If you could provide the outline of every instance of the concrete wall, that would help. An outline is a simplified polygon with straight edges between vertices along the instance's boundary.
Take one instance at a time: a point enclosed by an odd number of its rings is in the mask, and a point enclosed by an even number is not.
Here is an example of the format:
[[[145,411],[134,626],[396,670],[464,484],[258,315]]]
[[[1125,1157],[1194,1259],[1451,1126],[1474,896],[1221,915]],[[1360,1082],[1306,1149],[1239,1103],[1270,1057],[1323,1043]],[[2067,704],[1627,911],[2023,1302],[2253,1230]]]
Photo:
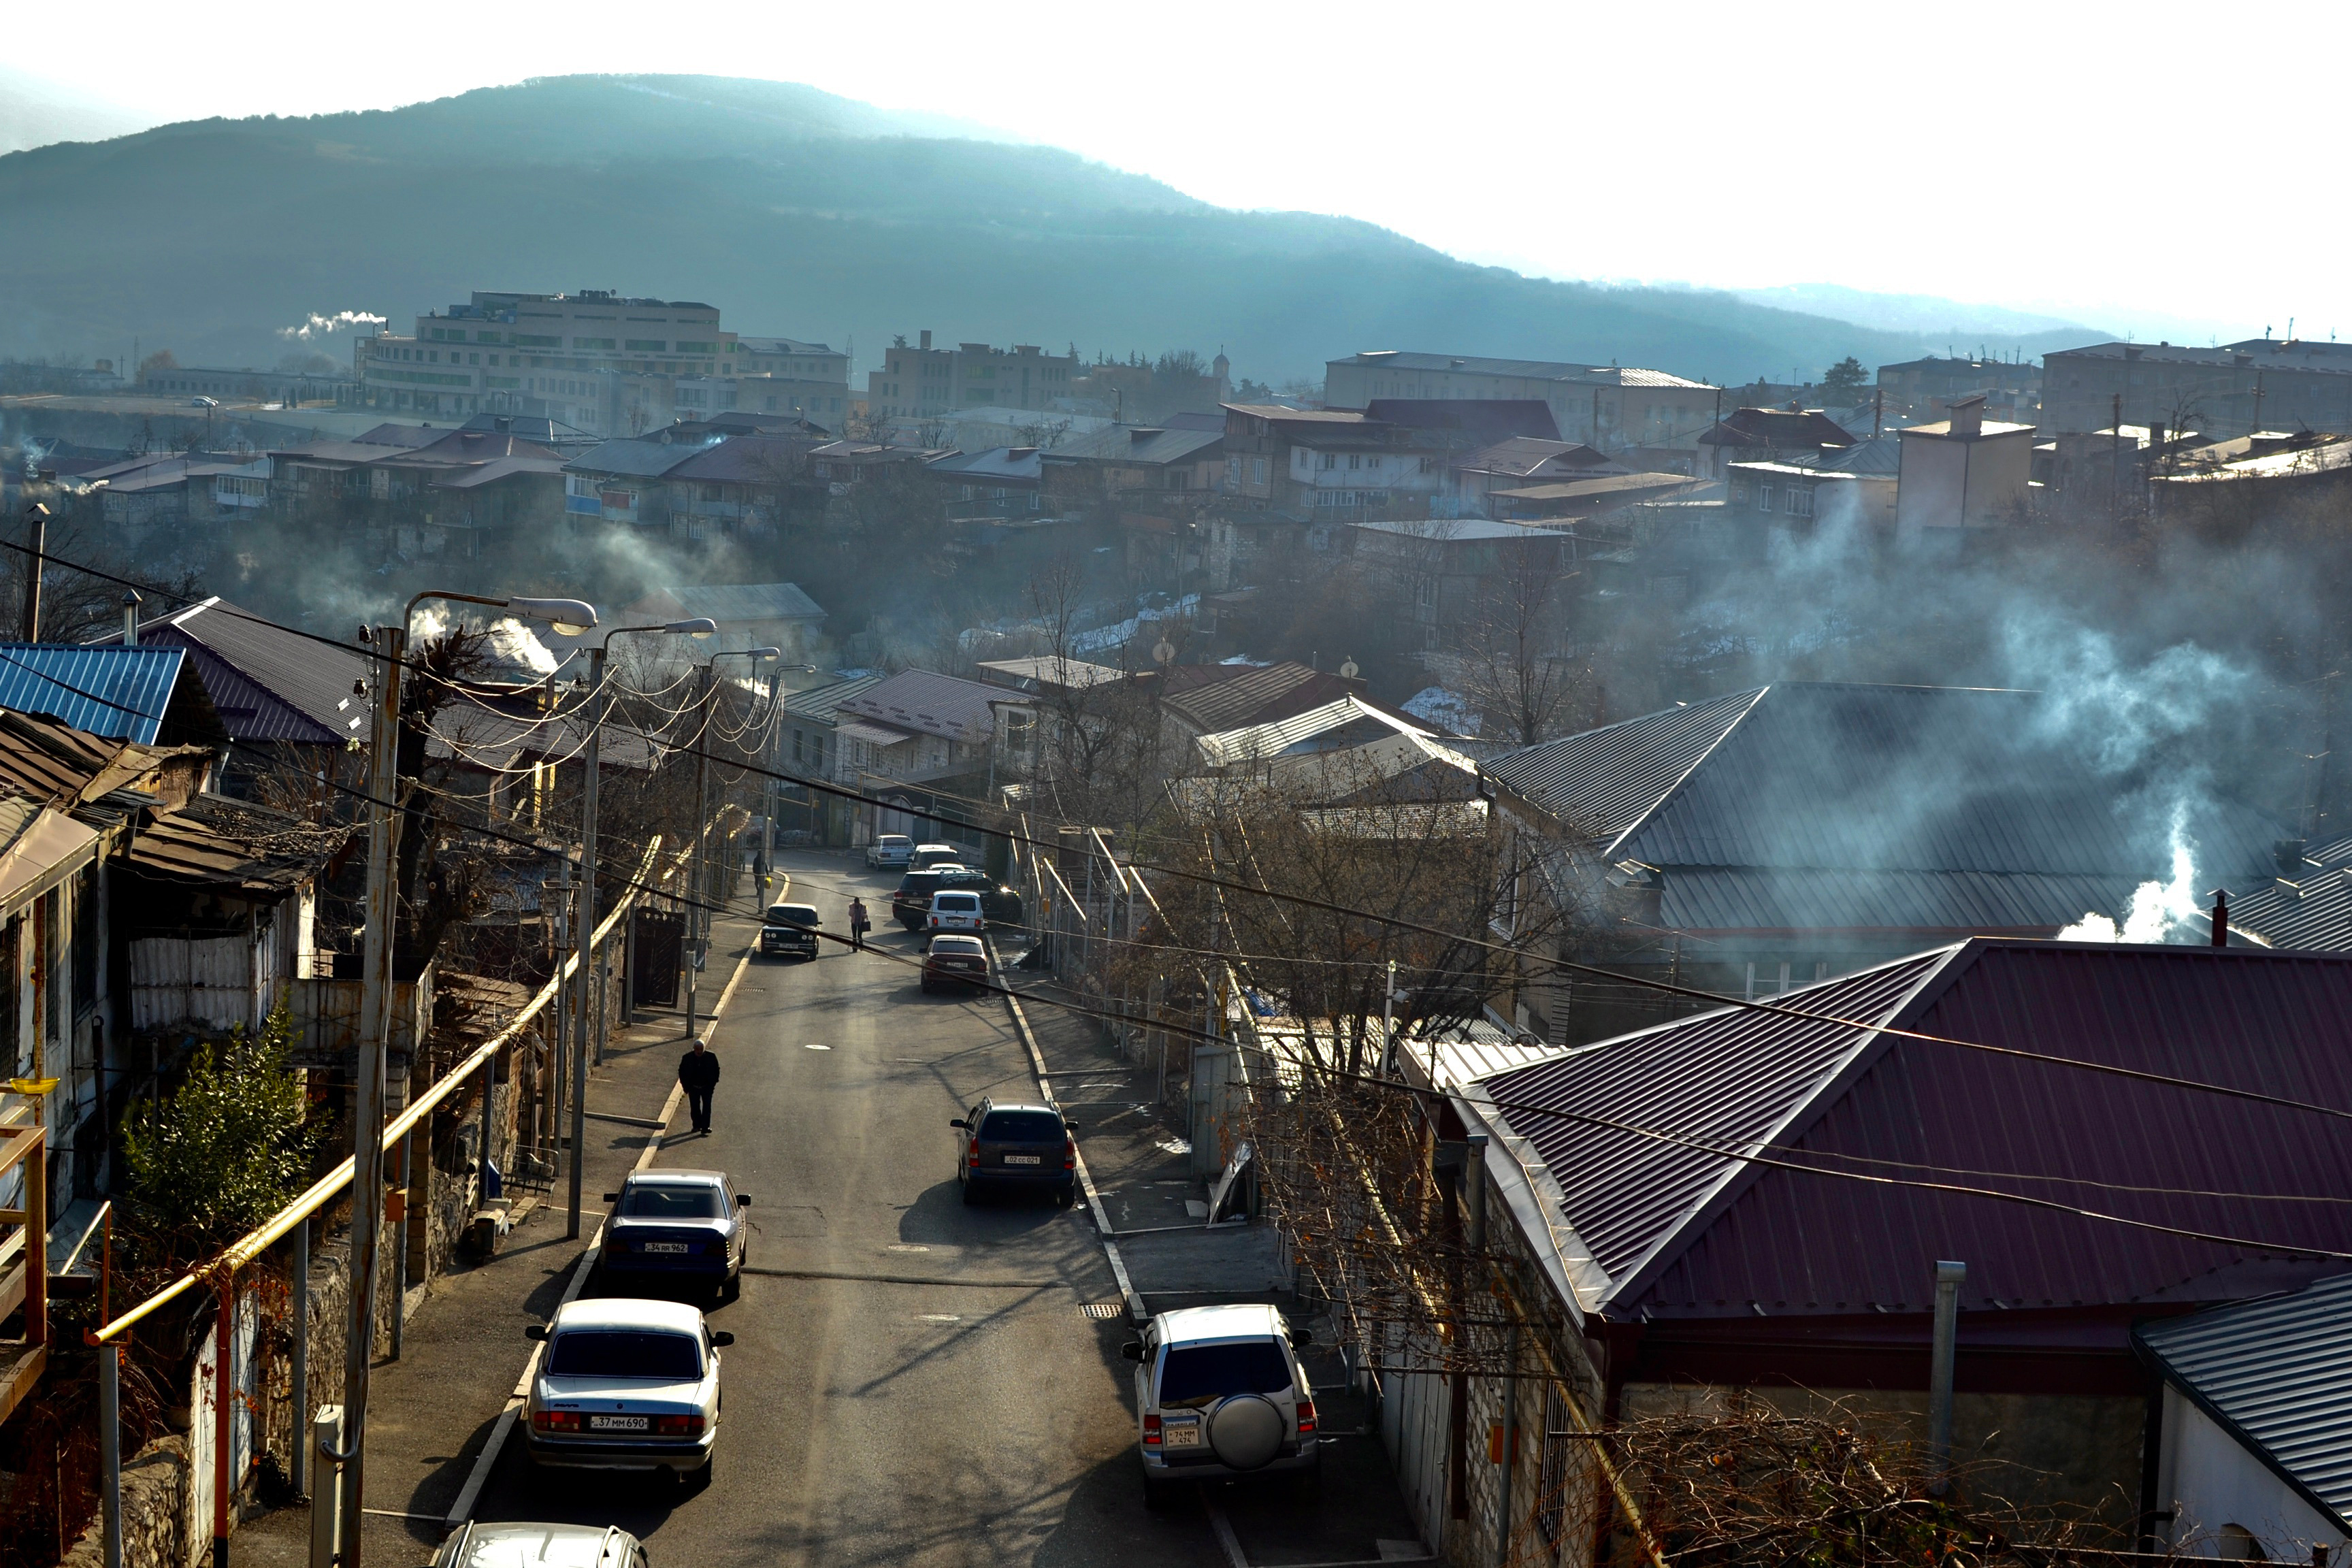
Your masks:
[[[2174,1513],[2166,1540],[2178,1550],[2190,1555],[2221,1556],[2227,1551],[2221,1533],[2231,1525],[2259,1540],[2265,1558],[2275,1562],[2311,1561],[2313,1546],[2326,1546],[2333,1559],[2347,1551],[2347,1533],[2339,1524],[2321,1513],[2258,1458],[2174,1387],[2166,1387],[2159,1465],[2158,1507]]]

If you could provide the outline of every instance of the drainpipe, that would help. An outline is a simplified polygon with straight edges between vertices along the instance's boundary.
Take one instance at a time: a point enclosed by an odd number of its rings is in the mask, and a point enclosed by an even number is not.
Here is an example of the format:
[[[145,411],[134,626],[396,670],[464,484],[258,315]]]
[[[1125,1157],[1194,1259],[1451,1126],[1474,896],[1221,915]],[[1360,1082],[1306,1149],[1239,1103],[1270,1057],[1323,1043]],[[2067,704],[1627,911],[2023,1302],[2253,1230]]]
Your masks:
[[[99,1346],[100,1414],[100,1418],[102,1474],[101,1512],[104,1568],[122,1568],[121,1477],[120,1381],[121,1345],[110,1340]]]
[[[229,1568],[228,1542],[231,1468],[234,1327],[236,1295],[234,1276],[224,1279],[219,1293],[215,1331],[215,1367],[212,1510],[213,1568]]]
[[[307,1494],[309,1445],[301,1439],[302,1424],[309,1419],[308,1388],[310,1236],[310,1221],[308,1215],[295,1226],[291,1238],[291,1315],[295,1323],[291,1358],[292,1405],[296,1418],[296,1438],[291,1444],[291,1483],[296,1496]]]
[[[1937,1261],[1935,1269],[1935,1308],[1929,1401],[1928,1489],[1933,1495],[1943,1496],[1948,1490],[1950,1460],[1957,1325],[1958,1292],[1968,1273],[1965,1262]]]

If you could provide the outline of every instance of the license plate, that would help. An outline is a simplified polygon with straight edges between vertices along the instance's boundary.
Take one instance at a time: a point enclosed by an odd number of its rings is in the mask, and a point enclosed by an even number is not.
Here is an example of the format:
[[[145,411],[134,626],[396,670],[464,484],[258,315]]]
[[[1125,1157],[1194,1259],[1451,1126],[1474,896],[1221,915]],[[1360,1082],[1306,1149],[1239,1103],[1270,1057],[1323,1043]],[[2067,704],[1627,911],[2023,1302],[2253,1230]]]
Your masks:
[[[603,1432],[642,1433],[649,1431],[649,1417],[643,1415],[592,1415],[587,1420],[588,1430]]]
[[[1042,1156],[1009,1154],[1003,1157],[1003,1163],[1016,1165],[1038,1165],[1042,1163]]]
[[[1167,1422],[1163,1427],[1164,1446],[1168,1447],[1191,1447],[1199,1446],[1200,1433],[1197,1422],[1188,1421],[1183,1423]]]
[[[650,1242],[643,1244],[642,1251],[650,1254],[683,1255],[689,1253],[692,1249],[689,1244],[679,1242]]]

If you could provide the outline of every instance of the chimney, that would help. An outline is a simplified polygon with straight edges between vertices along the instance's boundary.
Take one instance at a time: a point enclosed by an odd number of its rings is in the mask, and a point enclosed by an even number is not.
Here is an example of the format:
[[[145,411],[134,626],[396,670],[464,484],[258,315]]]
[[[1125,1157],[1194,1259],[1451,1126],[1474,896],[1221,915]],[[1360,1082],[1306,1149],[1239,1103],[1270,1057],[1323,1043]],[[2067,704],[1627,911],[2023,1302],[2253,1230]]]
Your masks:
[[[142,600],[135,591],[126,589],[121,600],[122,615],[122,641],[125,647],[138,647],[139,607]]]
[[[919,334],[919,346],[921,350],[929,351],[932,345],[932,332],[929,330],[922,330]]]
[[[2229,912],[2226,901],[2227,893],[2225,889],[2216,889],[2212,896],[2210,945],[2217,948],[2228,946],[2228,927]]]
[[[1973,440],[1980,436],[1985,396],[1979,394],[1954,402],[1949,408],[1949,433],[1956,437]]]

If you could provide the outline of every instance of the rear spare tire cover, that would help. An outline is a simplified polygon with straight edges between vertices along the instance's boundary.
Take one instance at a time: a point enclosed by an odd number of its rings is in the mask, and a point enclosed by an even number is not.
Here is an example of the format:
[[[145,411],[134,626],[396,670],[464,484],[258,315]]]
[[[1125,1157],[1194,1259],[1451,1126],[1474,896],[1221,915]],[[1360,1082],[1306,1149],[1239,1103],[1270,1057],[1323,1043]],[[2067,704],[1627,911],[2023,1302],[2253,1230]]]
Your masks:
[[[1279,1410],[1265,1398],[1254,1394],[1230,1397],[1218,1406],[1209,1421],[1210,1444],[1222,1463],[1235,1470],[1253,1470],[1263,1467],[1275,1457],[1283,1439],[1286,1423]]]

